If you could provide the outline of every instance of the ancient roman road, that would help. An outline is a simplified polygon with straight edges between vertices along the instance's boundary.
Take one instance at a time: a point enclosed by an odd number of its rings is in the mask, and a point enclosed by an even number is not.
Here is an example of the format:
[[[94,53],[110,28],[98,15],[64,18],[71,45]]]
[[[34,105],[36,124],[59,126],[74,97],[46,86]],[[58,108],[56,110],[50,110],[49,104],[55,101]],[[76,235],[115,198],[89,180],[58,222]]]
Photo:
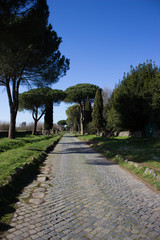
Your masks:
[[[123,240],[136,239],[160,239],[160,194],[156,193],[151,190],[143,183],[132,176],[132,175],[115,164],[110,162],[100,154],[90,148],[84,143],[74,137],[66,134],[57,145],[54,150],[48,156],[45,163],[46,165],[42,170],[42,174],[31,184],[25,188],[17,204],[17,209],[11,222],[11,228],[3,239],[25,240],[34,239],[38,240],[43,239],[61,239],[66,240],[89,239],[93,240],[104,239],[125,239]],[[44,182],[44,176],[49,176],[49,180]]]

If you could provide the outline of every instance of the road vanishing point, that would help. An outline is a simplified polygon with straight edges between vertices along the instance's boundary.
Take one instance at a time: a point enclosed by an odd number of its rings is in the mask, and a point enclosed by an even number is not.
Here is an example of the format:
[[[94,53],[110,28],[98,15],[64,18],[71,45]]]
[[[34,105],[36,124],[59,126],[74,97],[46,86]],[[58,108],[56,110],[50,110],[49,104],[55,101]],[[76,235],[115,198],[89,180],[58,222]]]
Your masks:
[[[4,235],[3,239],[24,240],[30,240],[34,239],[39,240],[48,239],[59,240],[57,239],[68,240],[88,239],[92,240],[109,239],[119,240],[117,239],[129,240],[142,239],[146,240],[149,239],[160,240],[160,194],[153,191],[145,184],[120,167],[116,164],[109,161],[102,155],[93,150],[85,143],[73,136],[65,134],[53,151],[49,153],[46,159],[40,175],[29,185],[25,187],[16,205],[16,210],[10,224],[11,228]]]

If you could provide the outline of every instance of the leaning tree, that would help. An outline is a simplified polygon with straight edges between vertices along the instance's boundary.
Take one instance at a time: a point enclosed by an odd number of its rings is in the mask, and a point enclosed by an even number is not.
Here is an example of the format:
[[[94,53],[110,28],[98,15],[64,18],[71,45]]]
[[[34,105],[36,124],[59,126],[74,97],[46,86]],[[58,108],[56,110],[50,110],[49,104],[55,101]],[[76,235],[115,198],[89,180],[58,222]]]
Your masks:
[[[48,23],[49,10],[45,0],[2,0],[0,2],[0,74],[0,85],[5,87],[8,96],[10,111],[10,117],[9,138],[15,138],[15,133],[16,119],[19,102],[18,95],[19,97],[19,88],[21,85],[38,86],[47,86],[59,80],[59,78],[66,74],[66,72],[69,68],[69,60],[62,56],[58,49],[61,42],[61,39]]]
[[[70,87],[65,90],[65,92],[67,95],[66,99],[64,100],[67,102],[74,102],[78,104],[79,104],[80,110],[80,118],[81,134],[84,135],[84,131],[85,115],[85,105],[87,98],[87,97],[91,100],[89,101],[93,101],[95,96],[96,91],[98,88],[98,86],[92,84],[88,84],[84,83],[85,84],[78,84],[74,86]]]

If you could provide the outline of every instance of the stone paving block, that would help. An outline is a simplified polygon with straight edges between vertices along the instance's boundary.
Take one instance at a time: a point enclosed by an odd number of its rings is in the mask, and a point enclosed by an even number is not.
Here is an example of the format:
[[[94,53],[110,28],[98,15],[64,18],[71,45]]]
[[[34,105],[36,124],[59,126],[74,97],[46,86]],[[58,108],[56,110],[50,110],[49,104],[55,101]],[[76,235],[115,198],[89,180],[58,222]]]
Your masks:
[[[11,223],[12,228],[6,234],[4,240],[25,237],[25,240],[59,239],[68,240],[74,239],[107,240],[114,240],[118,239],[129,240],[141,239],[149,240],[153,239],[158,240],[160,235],[159,231],[160,223],[160,194],[155,193],[146,186],[120,167],[114,164],[110,164],[105,158],[91,149],[85,144],[70,136],[65,136],[56,147],[53,153],[49,154],[45,162],[45,167],[42,172],[35,181],[25,188],[17,204],[17,208]],[[23,200],[27,198],[31,196],[28,203]],[[49,179],[45,179],[47,171],[49,174]]]

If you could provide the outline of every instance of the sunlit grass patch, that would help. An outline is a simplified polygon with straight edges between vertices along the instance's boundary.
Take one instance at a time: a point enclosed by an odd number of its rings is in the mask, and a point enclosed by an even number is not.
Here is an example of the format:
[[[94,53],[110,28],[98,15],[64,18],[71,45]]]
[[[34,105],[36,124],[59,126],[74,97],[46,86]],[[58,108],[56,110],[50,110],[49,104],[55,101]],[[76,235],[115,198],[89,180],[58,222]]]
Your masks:
[[[1,152],[0,155],[0,186],[2,186],[6,181],[9,176],[14,173],[16,168],[18,168],[31,161],[33,161],[31,159],[35,158],[50,145],[60,137],[58,134],[51,136],[43,136],[39,137],[33,136],[32,135],[14,140],[6,139],[2,139],[5,141],[0,142],[0,146],[3,146],[6,141],[6,146],[10,145],[10,150],[7,146],[5,150],[6,151]],[[11,146],[10,142],[12,142]]]

